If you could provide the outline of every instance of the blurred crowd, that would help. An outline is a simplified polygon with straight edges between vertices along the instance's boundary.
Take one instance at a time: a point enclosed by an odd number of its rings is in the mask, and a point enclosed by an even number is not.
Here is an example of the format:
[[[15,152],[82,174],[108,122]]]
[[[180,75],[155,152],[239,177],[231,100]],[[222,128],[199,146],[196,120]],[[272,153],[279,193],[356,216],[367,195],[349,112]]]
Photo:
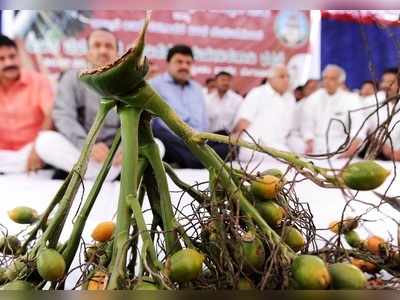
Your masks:
[[[191,47],[182,44],[173,46],[168,52],[166,59],[167,67],[165,72],[160,72],[157,65],[151,62],[147,79],[149,83],[174,109],[181,118],[195,130],[230,136],[233,141],[239,138],[264,146],[315,156],[328,153],[337,158],[346,158],[361,152],[367,135],[371,136],[384,124],[390,132],[380,149],[380,158],[400,160],[400,133],[397,129],[397,98],[399,87],[398,72],[397,68],[385,70],[379,83],[366,80],[357,91],[350,91],[346,86],[346,73],[339,65],[328,65],[324,68],[321,79],[310,79],[302,86],[291,89],[289,72],[285,65],[275,65],[269,69],[267,77],[243,96],[234,91],[232,74],[222,71],[204,82],[204,86],[192,79],[192,67],[196,62]],[[72,69],[64,72],[54,88],[46,76],[25,67],[22,61],[20,46],[13,40],[5,36],[0,37],[0,173],[19,173],[35,171],[44,168],[54,168],[54,178],[64,178],[77,161],[89,130],[94,120],[101,97],[78,79],[79,70]],[[202,164],[189,150],[182,139],[173,132],[159,118],[152,121],[153,132],[164,160],[177,168],[202,168]],[[111,63],[118,56],[118,40],[113,33],[105,29],[96,29],[87,36],[88,50],[86,56],[88,67],[94,68]],[[115,111],[111,110],[92,150],[86,178],[93,179],[106,158],[120,121]],[[258,161],[270,159],[267,155],[209,140],[208,144],[225,160]],[[118,149],[107,180],[113,180],[119,177],[123,153]]]

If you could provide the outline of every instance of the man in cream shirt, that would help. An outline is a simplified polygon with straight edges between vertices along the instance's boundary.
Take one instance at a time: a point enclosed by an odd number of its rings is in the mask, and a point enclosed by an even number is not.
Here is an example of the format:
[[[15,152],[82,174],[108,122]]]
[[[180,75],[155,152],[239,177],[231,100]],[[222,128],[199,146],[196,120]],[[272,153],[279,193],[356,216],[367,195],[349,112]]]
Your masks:
[[[232,80],[232,74],[222,71],[215,76],[216,90],[208,95],[206,98],[206,106],[209,124],[208,131],[221,134],[228,135],[233,129],[235,118],[238,112],[240,106],[244,99],[238,94],[231,90]]]
[[[251,90],[242,104],[238,113],[236,125],[234,129],[234,137],[239,136],[245,140],[249,141],[253,140],[261,145],[266,146],[274,147],[281,150],[289,150],[288,143],[288,137],[292,128],[295,109],[295,99],[292,93],[288,92],[289,86],[289,74],[287,68],[282,65],[276,65],[271,69],[267,83]],[[239,154],[239,161],[259,161],[269,158],[265,155],[241,147]]]
[[[340,87],[345,82],[346,76],[345,71],[340,67],[336,65],[327,65],[323,72],[322,88],[318,90],[307,98],[304,103],[301,130],[306,145],[305,154],[320,154],[336,152],[343,144],[344,146],[344,152],[336,156],[338,158],[345,158],[349,157],[359,150],[363,138],[365,130],[362,130],[357,134],[363,122],[363,113],[355,111],[351,113],[360,107],[359,100],[357,95],[346,91]],[[354,138],[351,143],[345,145],[346,137]]]

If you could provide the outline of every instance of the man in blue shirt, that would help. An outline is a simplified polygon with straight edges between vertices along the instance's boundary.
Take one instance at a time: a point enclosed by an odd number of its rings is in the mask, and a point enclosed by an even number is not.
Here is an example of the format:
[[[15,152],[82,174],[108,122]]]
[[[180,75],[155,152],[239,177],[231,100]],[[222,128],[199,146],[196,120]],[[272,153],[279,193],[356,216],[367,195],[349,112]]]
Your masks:
[[[198,131],[208,131],[208,120],[206,111],[204,95],[201,87],[198,83],[191,79],[191,69],[194,58],[192,50],[188,45],[176,45],[168,50],[167,59],[167,72],[156,77],[149,82],[152,86],[177,113],[185,122]],[[183,141],[177,136],[160,120],[156,119],[153,123],[153,128],[154,136],[160,139],[164,144],[166,150],[164,160],[169,163],[172,163],[182,168],[204,168],[199,160],[192,154]],[[210,145],[221,157],[225,158],[229,151],[228,146],[221,144],[210,143]]]

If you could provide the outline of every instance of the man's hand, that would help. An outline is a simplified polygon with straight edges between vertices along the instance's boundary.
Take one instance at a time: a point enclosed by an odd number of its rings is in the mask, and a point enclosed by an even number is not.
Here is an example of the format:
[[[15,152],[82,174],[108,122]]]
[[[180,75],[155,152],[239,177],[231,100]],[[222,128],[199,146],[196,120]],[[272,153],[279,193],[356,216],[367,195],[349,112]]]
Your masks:
[[[97,162],[100,163],[104,162],[108,154],[109,150],[108,146],[104,143],[98,143],[94,145],[91,154],[91,159],[92,159]]]
[[[358,149],[362,142],[361,140],[357,139],[352,142],[347,150],[338,157],[341,158],[348,158],[353,156],[359,149]]]
[[[391,160],[400,161],[400,150],[396,150],[392,148],[389,144],[384,144],[382,148],[382,152],[385,157]]]
[[[28,157],[26,168],[26,170],[27,172],[36,171],[39,169],[43,168],[44,164],[36,152],[35,147],[33,147]]]
[[[248,120],[244,119],[240,119],[232,131],[232,132],[230,135],[231,139],[235,141],[239,139],[244,130],[245,130],[250,126],[250,122]]]
[[[314,150],[315,146],[314,140],[310,139],[306,141],[305,154],[313,154],[315,149]]]
[[[230,138],[231,140],[236,142],[239,138],[240,140],[241,132],[233,132],[230,134]]]
[[[115,166],[119,166],[123,163],[122,162],[123,159],[122,152],[121,150],[118,150],[115,156],[112,164]]]

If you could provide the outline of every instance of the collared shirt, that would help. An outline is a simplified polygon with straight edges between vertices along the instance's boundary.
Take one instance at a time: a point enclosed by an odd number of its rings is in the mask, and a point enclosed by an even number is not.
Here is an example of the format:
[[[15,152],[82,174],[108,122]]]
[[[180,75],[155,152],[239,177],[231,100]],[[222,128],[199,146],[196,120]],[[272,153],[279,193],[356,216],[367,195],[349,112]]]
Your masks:
[[[208,118],[209,128],[209,132],[215,132],[223,130],[231,132],[234,126],[234,122],[240,106],[244,99],[238,94],[231,90],[229,90],[223,95],[222,99],[219,95],[217,91],[215,91],[209,95],[206,99],[206,105]]]
[[[86,137],[94,121],[101,99],[100,95],[78,79],[79,70],[68,70],[62,77],[58,85],[57,94],[53,114],[54,123],[57,130],[62,134],[73,144],[79,149],[82,148]],[[115,134],[120,125],[119,117],[115,111],[111,110],[107,115],[103,126],[95,142],[101,142],[106,143],[110,147]]]
[[[196,82],[190,79],[185,86],[176,83],[169,73],[165,73],[156,77],[150,81],[151,85],[176,112],[183,120],[193,128],[199,131],[207,131],[208,127],[208,122],[206,112],[204,95],[201,86]]]
[[[45,76],[33,71],[22,70],[20,78],[8,87],[0,86],[0,149],[7,150],[19,150],[24,146],[34,141],[42,127],[46,115],[50,113],[53,103],[53,93],[51,85]]]
[[[348,135],[352,138],[357,134],[357,137],[363,139],[365,136],[365,128],[358,133],[363,121],[363,114],[356,110],[360,108],[360,102],[357,95],[340,89],[333,95],[328,94],[325,89],[321,88],[304,100],[303,113],[301,128],[302,134],[305,140],[313,139],[315,142],[315,152],[320,153],[333,152],[337,150],[339,146],[346,142]],[[329,142],[327,145],[327,137]]]
[[[386,95],[384,91],[379,91],[376,96],[374,95],[364,98],[362,104],[362,111],[364,114],[364,118],[367,119],[368,117],[368,132],[373,133],[378,127],[382,127],[384,123],[386,123],[389,117],[392,117],[389,123],[387,129],[390,134],[391,139],[393,147],[396,150],[400,149],[400,112],[395,112],[400,109],[400,103],[391,101],[385,104],[386,99]],[[390,145],[390,139],[385,142]]]
[[[278,94],[268,83],[251,90],[243,102],[240,109],[236,120],[244,119],[250,122],[247,132],[255,141],[261,145],[275,147],[281,150],[288,150],[288,137],[293,127],[293,117],[295,110],[295,98],[291,93],[287,92],[282,95]],[[241,155],[247,151],[241,148],[239,157],[250,157],[247,154]],[[246,140],[251,141],[253,140],[244,132],[241,137]],[[244,158],[239,158],[242,160],[247,160]]]

